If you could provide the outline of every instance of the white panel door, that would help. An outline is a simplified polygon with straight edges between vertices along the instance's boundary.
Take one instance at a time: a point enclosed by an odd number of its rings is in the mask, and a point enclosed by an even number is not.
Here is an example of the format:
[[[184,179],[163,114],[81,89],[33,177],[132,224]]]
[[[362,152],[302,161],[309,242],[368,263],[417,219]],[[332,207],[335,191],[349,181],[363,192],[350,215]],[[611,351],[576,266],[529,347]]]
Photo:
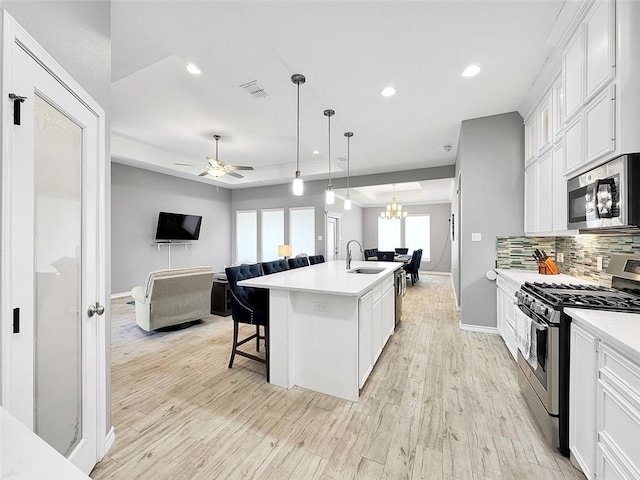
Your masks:
[[[567,118],[572,117],[579,109],[583,105],[584,93],[583,81],[584,75],[584,54],[582,29],[579,29],[577,33],[565,51],[563,58],[564,94],[565,113]]]
[[[100,398],[106,398],[104,381],[105,341],[99,332],[104,331],[103,307],[97,301],[104,303],[105,245],[99,235],[104,233],[104,127],[101,109],[94,110],[72,92],[72,88],[33,57],[37,54],[29,47],[15,42],[4,49],[10,90],[26,99],[21,103],[19,126],[13,105],[8,104],[4,117],[10,122],[3,138],[9,146],[3,157],[3,229],[8,235],[3,238],[3,318],[11,316],[14,323],[11,335],[3,341],[3,405],[59,452],[88,474],[101,455],[98,438],[106,436],[104,421],[106,406],[99,406],[98,384],[102,385]]]
[[[584,118],[585,128],[585,162],[588,163],[597,159],[615,150],[615,86],[611,85],[610,87],[604,90],[588,103],[585,109]]]
[[[525,193],[524,229],[525,233],[534,233],[536,230],[536,211],[537,207],[536,202],[537,164],[535,161],[525,169],[524,195]]]
[[[585,24],[586,75],[585,84],[586,88],[585,97],[587,101],[597,93],[614,78],[615,51],[614,44],[614,16],[615,2],[610,0],[600,0],[592,10]]]
[[[553,213],[553,168],[551,152],[549,150],[545,155],[538,159],[536,186],[536,198],[537,202],[536,209],[536,232],[550,232],[552,229],[553,221],[552,217]]]
[[[567,183],[564,177],[564,145],[561,143],[554,147],[552,156],[553,160],[553,229],[557,231],[567,230],[567,216],[568,212],[567,199]]]

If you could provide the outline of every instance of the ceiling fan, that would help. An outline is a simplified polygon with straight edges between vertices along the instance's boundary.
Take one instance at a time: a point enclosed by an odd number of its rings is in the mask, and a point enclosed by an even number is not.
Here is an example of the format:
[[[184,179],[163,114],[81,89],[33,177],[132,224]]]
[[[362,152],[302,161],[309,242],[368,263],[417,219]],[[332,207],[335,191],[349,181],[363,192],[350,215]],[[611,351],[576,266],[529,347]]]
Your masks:
[[[206,158],[208,165],[205,170],[197,176],[203,176],[210,175],[214,177],[220,177],[226,174],[236,178],[244,178],[244,176],[238,173],[237,170],[254,170],[253,166],[239,166],[226,164],[218,159],[218,142],[221,138],[220,135],[213,135],[216,143],[215,158],[207,157]],[[179,163],[174,163],[174,165],[183,166],[202,167],[202,165]]]

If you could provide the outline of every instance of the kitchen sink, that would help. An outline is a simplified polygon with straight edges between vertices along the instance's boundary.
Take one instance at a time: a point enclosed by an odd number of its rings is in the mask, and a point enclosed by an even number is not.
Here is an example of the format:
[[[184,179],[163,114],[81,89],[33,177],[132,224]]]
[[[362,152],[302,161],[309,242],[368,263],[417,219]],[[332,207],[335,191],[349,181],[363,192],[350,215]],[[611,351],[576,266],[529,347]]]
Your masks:
[[[348,273],[364,274],[377,274],[385,270],[385,268],[373,267],[359,267],[361,268],[356,268],[349,270],[348,269]]]

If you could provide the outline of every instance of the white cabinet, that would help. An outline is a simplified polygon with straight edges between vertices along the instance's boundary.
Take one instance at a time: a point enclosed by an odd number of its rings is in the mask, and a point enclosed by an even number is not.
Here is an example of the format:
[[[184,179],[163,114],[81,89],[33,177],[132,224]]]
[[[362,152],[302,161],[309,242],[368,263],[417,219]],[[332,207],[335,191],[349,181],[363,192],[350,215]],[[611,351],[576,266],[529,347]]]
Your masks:
[[[525,233],[535,233],[536,229],[536,216],[537,207],[536,203],[537,175],[537,164],[535,161],[525,169],[524,178],[524,190],[525,200],[524,204],[525,208],[524,215],[524,229]]]
[[[640,479],[640,393],[640,362],[629,357],[606,339],[602,338],[586,324],[577,325],[575,317],[571,327],[570,390],[570,419],[569,426],[571,451],[588,480],[631,479]]]
[[[586,151],[584,157],[584,162],[589,163],[615,150],[615,85],[612,85],[602,91],[592,100],[587,105],[584,111],[584,120],[585,126],[584,130]]]
[[[496,281],[497,289],[497,325],[498,331],[515,361],[517,357],[517,348],[515,338],[515,320],[514,309],[517,308],[515,294],[520,285],[514,284],[499,276]]]
[[[564,135],[565,161],[565,171],[569,172],[579,167],[583,162],[583,136],[582,129],[583,127],[582,116],[578,116],[566,125]]]
[[[564,90],[565,107],[566,117],[570,118],[579,111],[582,105],[584,97],[583,88],[583,75],[584,55],[583,36],[582,29],[580,28],[569,44],[563,54],[563,68]]]
[[[373,354],[372,350],[373,340],[373,323],[371,320],[373,316],[373,292],[371,291],[363,295],[359,300],[359,312],[358,317],[359,321],[358,344],[358,368],[359,388],[362,388],[372,369],[372,362]]]
[[[552,209],[553,213],[553,230],[557,232],[567,230],[567,224],[568,207],[567,202],[567,183],[564,178],[564,143],[559,143],[554,147],[552,155],[553,169],[552,173],[553,191]]]
[[[596,453],[596,388],[598,380],[598,358],[597,353],[598,341],[596,337],[587,331],[573,323],[571,327],[570,374],[570,429],[569,434],[570,450],[587,478],[591,480],[594,472]]]
[[[392,276],[372,288],[372,290],[360,297],[358,307],[358,369],[359,389],[363,386],[395,327],[395,310],[394,281]]]
[[[552,152],[548,151],[545,155],[537,160],[536,185],[536,220],[535,231],[539,233],[551,232],[553,228],[553,169]]]
[[[551,146],[552,136],[552,91],[550,90],[544,97],[543,101],[539,105],[537,109],[536,121],[537,129],[536,127],[537,139],[537,154],[540,155],[546,151]]]
[[[395,296],[394,285],[393,281],[383,286],[382,305],[383,303],[383,335],[385,344],[394,331],[395,327]]]
[[[614,79],[615,72],[614,68],[615,62],[615,35],[615,2],[608,0],[599,0],[593,7],[585,21],[584,28],[585,43],[585,99],[588,101]]]
[[[552,88],[552,129],[553,141],[556,142],[562,140],[562,136],[565,118],[564,86],[562,76],[559,76],[554,82]]]
[[[531,118],[525,121],[525,164],[535,159],[537,151],[536,144],[536,116],[532,116]]]

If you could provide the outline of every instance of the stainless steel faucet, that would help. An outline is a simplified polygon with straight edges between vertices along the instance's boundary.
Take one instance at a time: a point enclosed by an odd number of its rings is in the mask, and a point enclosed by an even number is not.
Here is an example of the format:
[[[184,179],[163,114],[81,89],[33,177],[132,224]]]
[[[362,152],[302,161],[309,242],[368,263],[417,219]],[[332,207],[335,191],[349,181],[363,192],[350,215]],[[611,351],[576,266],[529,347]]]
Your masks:
[[[347,270],[351,268],[351,266],[350,268],[352,258],[350,249],[350,245],[353,241],[354,242],[359,246],[361,254],[362,253],[364,253],[362,245],[356,240],[350,240],[347,242],[346,249],[347,253],[346,258],[346,268]]]

